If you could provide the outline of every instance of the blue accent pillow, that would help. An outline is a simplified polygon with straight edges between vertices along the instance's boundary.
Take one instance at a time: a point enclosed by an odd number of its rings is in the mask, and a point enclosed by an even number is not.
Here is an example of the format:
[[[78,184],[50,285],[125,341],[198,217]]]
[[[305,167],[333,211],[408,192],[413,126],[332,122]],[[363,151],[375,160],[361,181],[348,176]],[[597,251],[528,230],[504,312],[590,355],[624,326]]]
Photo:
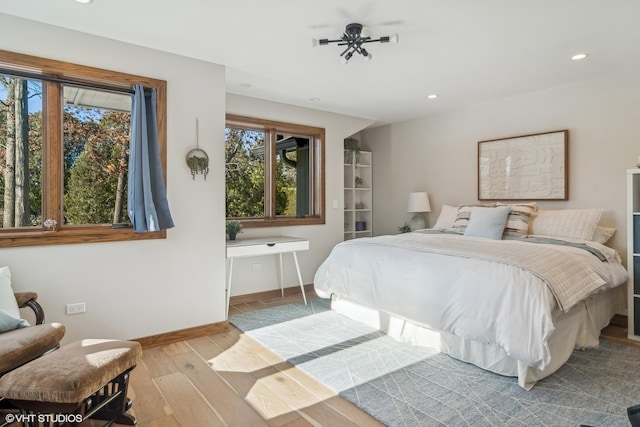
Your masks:
[[[511,208],[507,206],[502,207],[473,207],[471,213],[467,227],[463,235],[469,236],[482,237],[497,240],[501,240],[506,223]]]
[[[15,329],[29,326],[28,322],[23,319],[17,318],[4,309],[0,309],[0,333],[3,332]]]

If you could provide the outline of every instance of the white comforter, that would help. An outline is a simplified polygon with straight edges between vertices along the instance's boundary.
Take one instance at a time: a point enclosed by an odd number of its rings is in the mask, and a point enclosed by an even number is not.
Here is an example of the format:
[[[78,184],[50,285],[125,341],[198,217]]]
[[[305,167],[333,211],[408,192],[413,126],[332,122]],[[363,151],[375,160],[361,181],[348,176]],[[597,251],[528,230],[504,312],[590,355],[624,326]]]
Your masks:
[[[315,290],[320,297],[329,297],[334,294],[373,308],[399,316],[428,327],[485,343],[491,343],[504,348],[508,355],[535,368],[544,369],[550,361],[550,355],[547,341],[554,330],[553,314],[557,311],[557,303],[544,278],[523,268],[507,263],[472,257],[430,252],[430,243],[444,239],[465,242],[489,240],[467,236],[422,234],[417,232],[396,236],[384,236],[351,240],[338,244],[317,271],[314,280]],[[627,275],[617,256],[610,248],[590,242],[606,255],[610,262],[603,262],[590,253],[580,248],[543,244],[554,257],[569,257],[569,262],[591,271],[597,283],[585,284],[592,288],[585,295],[603,288],[616,286],[626,282]],[[491,241],[520,252],[523,245],[541,245],[514,240]]]

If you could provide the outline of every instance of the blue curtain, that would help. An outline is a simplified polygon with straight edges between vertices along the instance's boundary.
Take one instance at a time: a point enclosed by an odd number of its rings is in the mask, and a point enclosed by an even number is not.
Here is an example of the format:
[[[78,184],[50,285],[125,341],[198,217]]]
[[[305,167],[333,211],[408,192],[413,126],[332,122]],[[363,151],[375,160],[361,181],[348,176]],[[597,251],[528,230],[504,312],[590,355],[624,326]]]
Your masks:
[[[156,112],[156,93],[155,89],[145,91],[142,85],[136,84],[132,98],[131,131],[128,179],[128,213],[135,232],[157,231],[170,228],[174,226],[167,200],[163,176],[158,140]]]

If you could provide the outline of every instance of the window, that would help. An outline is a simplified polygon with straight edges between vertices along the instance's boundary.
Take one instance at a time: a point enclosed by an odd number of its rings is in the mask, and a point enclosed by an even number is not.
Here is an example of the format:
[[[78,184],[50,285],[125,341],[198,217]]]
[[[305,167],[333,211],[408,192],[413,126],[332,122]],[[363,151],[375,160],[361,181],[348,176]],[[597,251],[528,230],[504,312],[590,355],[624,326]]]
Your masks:
[[[313,127],[231,115],[227,115],[227,123],[225,131],[226,179],[226,219],[240,220],[247,227],[324,224],[324,129]]]
[[[137,84],[157,90],[158,133],[163,166],[166,175],[166,82],[152,79],[8,52],[0,50],[0,247],[51,244],[165,238],[166,232],[136,233],[132,230],[127,211],[127,179],[132,85]]]

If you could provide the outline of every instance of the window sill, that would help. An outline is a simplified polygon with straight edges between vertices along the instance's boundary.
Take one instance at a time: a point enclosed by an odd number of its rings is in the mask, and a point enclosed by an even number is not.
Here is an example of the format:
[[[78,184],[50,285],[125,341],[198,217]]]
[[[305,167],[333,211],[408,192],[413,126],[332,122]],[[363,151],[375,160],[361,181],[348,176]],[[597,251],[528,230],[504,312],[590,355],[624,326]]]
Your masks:
[[[298,218],[288,218],[266,219],[241,219],[235,218],[226,220],[235,220],[240,222],[244,228],[278,227],[287,226],[297,226],[316,225],[325,224],[325,221],[323,217],[309,216],[310,217]]]
[[[57,231],[37,230],[11,231],[6,231],[0,232],[0,248],[65,244],[108,242],[140,240],[161,239],[166,238],[166,231],[139,233],[134,232],[131,228],[112,229],[110,224],[104,226],[78,227],[65,227]]]

